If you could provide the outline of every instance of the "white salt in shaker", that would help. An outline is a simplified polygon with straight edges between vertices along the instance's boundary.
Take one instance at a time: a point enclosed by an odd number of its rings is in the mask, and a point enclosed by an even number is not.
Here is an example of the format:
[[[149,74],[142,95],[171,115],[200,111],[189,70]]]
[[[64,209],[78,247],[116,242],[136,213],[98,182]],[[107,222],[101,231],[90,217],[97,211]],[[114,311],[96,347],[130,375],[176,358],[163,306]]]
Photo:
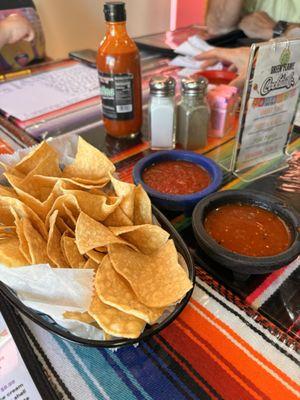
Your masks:
[[[175,92],[176,83],[175,79],[171,77],[158,76],[152,78],[149,83],[150,89],[150,95],[148,107],[148,125],[151,145],[151,149],[156,150],[167,150],[175,148],[175,127],[176,115]]]

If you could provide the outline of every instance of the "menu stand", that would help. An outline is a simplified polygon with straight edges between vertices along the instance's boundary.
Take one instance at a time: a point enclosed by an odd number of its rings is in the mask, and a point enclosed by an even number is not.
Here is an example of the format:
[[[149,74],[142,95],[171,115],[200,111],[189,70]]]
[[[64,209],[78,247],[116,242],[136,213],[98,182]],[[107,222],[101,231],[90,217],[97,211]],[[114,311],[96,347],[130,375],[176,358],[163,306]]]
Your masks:
[[[219,162],[222,167],[231,172],[243,181],[250,182],[285,168],[295,147],[290,144],[293,126],[299,100],[300,76],[300,39],[285,40],[279,39],[268,42],[253,44],[251,48],[246,81],[243,92],[238,132],[235,139],[234,147],[231,158]]]

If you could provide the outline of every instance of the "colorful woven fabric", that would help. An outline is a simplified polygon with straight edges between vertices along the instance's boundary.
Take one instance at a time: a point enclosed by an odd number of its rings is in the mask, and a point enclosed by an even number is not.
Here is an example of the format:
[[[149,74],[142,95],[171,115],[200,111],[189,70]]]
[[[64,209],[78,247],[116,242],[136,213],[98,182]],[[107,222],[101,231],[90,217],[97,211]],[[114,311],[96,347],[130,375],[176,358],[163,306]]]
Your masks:
[[[300,257],[299,257],[289,265],[278,270],[269,275],[246,299],[247,302],[257,309],[261,307],[278,289],[286,279],[288,279],[291,274],[299,267],[300,263]]]
[[[84,347],[67,342],[45,331],[27,320],[26,323],[31,332],[30,337],[37,353],[49,376],[50,380],[65,399],[72,398],[81,400],[100,399],[155,399],[159,400],[170,399],[294,399],[300,398],[300,355],[290,347],[279,340],[244,311],[226,299],[198,277],[191,301],[182,314],[168,327],[159,334],[136,347],[121,348],[116,351]]]

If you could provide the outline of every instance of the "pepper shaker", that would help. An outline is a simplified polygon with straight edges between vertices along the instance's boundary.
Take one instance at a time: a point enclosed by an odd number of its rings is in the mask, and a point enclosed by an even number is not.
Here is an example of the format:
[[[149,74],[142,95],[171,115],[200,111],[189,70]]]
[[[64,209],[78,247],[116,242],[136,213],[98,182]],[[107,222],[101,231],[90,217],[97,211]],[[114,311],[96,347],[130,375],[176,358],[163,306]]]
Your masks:
[[[206,95],[208,83],[207,79],[203,77],[199,77],[198,79],[188,78],[183,78],[181,82],[181,89],[182,97],[177,107],[177,141],[184,149],[193,150],[200,148],[205,147],[207,143],[207,139],[210,116],[210,109],[206,99]]]
[[[148,125],[151,145],[151,149],[156,150],[167,150],[175,148],[175,131],[176,115],[175,92],[176,82],[173,77],[156,76],[151,79],[149,84],[150,88],[150,97],[148,107]]]

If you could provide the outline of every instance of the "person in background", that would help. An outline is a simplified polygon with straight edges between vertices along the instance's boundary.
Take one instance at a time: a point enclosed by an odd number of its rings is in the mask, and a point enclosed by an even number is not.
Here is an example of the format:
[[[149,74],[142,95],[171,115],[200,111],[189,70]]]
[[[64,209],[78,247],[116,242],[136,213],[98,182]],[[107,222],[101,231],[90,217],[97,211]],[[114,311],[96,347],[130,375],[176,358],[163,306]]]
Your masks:
[[[205,69],[214,65],[220,62],[228,66],[228,69],[237,73],[237,77],[230,84],[231,86],[235,86],[242,89],[245,81],[247,70],[250,51],[250,47],[230,48],[221,48],[219,47],[202,53],[195,57],[198,60],[204,61],[201,68]]]
[[[34,31],[32,26],[26,18],[21,15],[17,14],[11,14],[0,22],[0,51],[4,45],[9,44],[13,44],[18,42],[22,40],[28,41],[32,41],[34,39],[35,35]]]
[[[215,35],[223,34],[236,29],[240,29],[250,38],[268,40],[275,37],[283,36],[300,36],[300,0],[208,0],[206,16],[206,24],[208,29],[208,33]]]
[[[22,2],[18,2],[14,1],[4,2],[0,1],[0,73],[6,72],[10,70],[21,68],[31,63],[43,60],[45,56],[45,44],[43,32],[39,18],[33,3],[30,1],[23,2],[23,8],[21,5]]]

